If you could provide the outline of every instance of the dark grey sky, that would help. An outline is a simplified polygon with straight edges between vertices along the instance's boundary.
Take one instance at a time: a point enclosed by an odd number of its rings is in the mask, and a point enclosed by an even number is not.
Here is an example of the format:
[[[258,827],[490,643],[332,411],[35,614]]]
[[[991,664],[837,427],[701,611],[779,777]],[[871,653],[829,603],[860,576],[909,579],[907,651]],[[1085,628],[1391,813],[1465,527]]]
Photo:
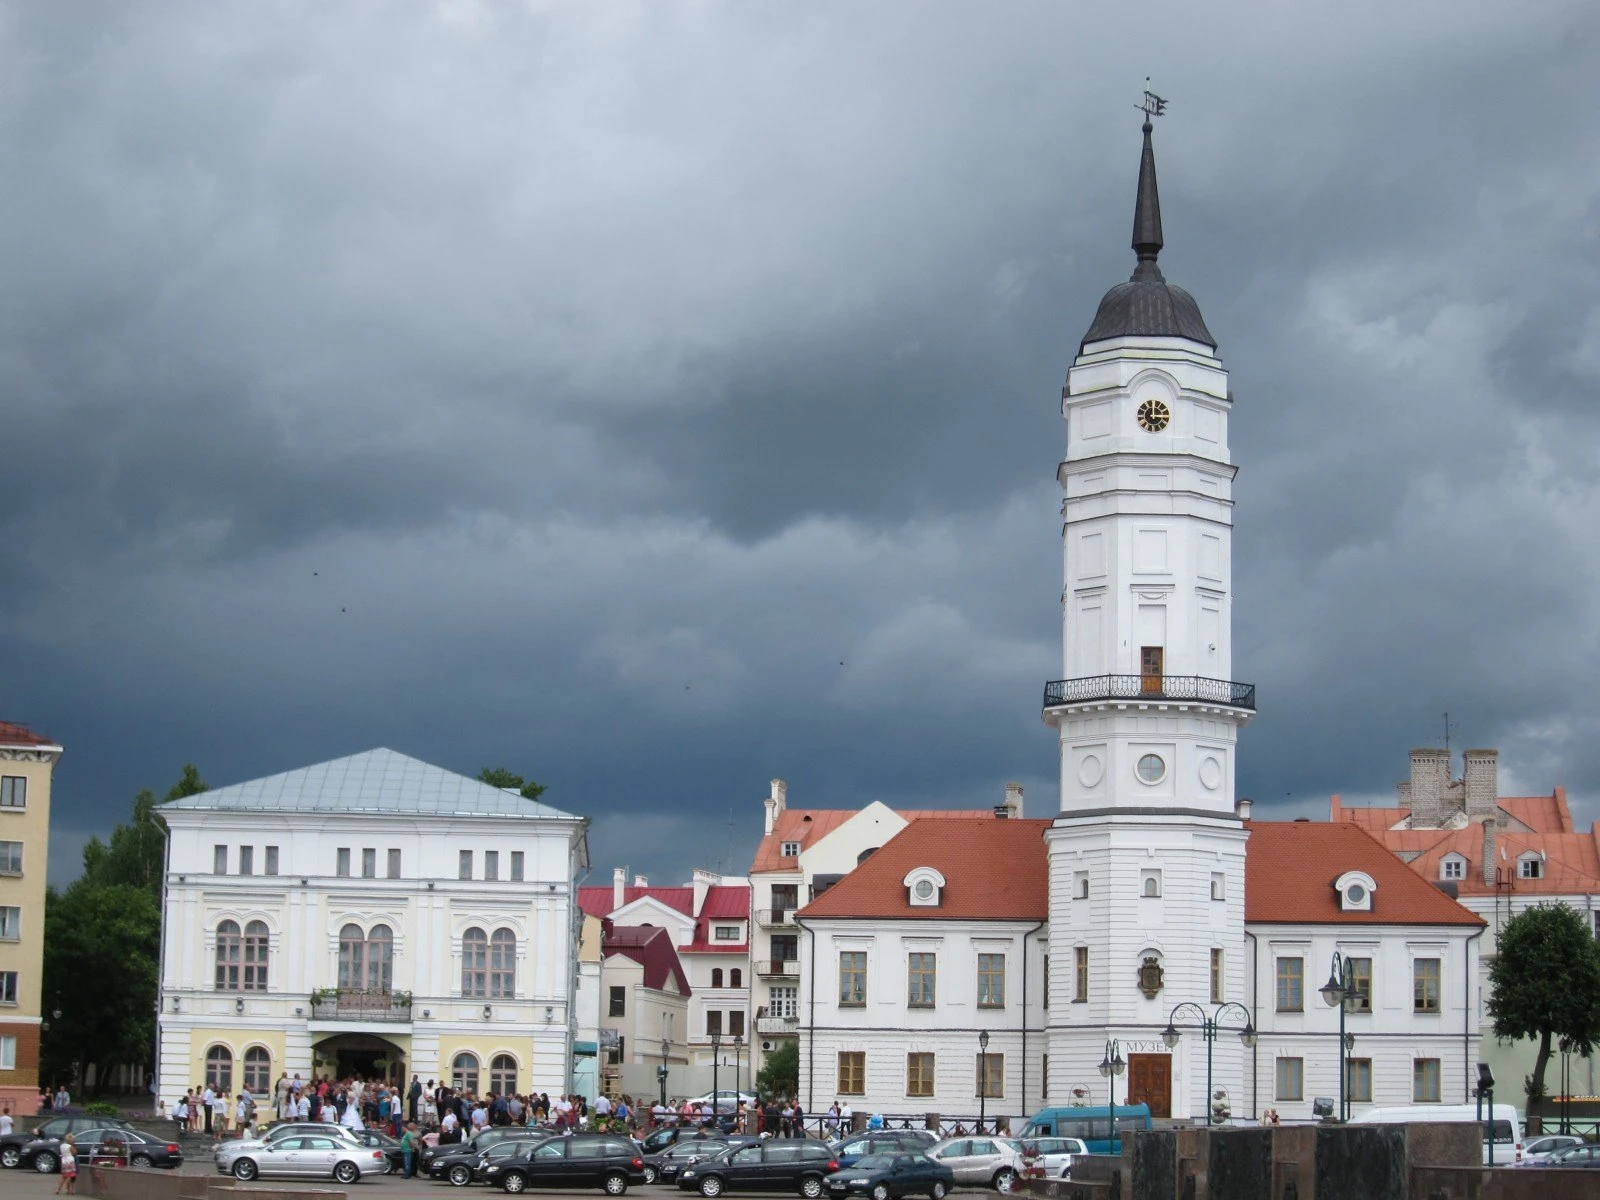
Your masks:
[[[746,865],[768,778],[785,776],[796,805],[988,805],[1017,777],[1036,816],[1054,805],[1054,741],[1037,716],[1042,681],[1059,675],[1058,388],[1101,293],[1126,275],[1143,77],[1172,101],[1157,134],[1170,277],[1197,296],[1237,390],[1236,674],[1260,684],[1261,717],[1243,736],[1240,784],[1270,811],[1321,812],[1328,792],[1384,797],[1451,710],[1457,743],[1500,747],[1506,791],[1568,786],[1584,819],[1600,816],[1600,724],[1592,700],[1600,627],[1600,127],[1591,85],[1600,61],[1600,10],[1585,0],[1522,5],[1214,5],[6,4],[0,24],[0,386],[5,470],[0,471],[0,712],[62,740],[52,859],[58,879],[141,786],[164,788],[188,759],[219,785],[383,744],[465,772],[498,763],[535,774],[558,805],[595,816],[594,859],[672,878],[694,865]]]

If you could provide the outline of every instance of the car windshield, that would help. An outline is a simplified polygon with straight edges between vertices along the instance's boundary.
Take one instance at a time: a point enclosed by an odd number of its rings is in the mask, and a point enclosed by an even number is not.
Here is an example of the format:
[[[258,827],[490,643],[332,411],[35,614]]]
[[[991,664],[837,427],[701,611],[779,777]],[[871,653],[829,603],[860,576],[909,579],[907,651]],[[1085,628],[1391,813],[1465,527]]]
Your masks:
[[[894,1161],[893,1156],[886,1154],[872,1154],[859,1159],[854,1168],[868,1171],[887,1170],[892,1168]]]

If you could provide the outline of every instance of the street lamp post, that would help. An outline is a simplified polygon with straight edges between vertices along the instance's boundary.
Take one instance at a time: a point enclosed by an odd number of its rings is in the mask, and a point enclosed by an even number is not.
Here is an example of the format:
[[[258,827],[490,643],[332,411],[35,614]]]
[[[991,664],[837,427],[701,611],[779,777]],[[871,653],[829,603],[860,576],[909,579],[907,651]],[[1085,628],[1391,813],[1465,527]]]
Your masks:
[[[1109,1141],[1108,1152],[1113,1154],[1118,1153],[1115,1126],[1115,1078],[1123,1073],[1126,1064],[1121,1055],[1119,1042],[1115,1039],[1111,1039],[1106,1042],[1103,1058],[1098,1068],[1100,1074],[1108,1080],[1108,1104],[1109,1112],[1108,1123]]]
[[[658,1078],[660,1093],[660,1103],[665,1109],[667,1100],[666,1086],[668,1075],[668,1068],[667,1064],[670,1047],[669,1041],[664,1037],[661,1043],[661,1053],[662,1061],[658,1071]]]
[[[1168,1024],[1161,1037],[1169,1049],[1176,1047],[1180,1039],[1179,1028],[1176,1018],[1180,1015],[1192,1015],[1197,1020],[1206,1048],[1206,1095],[1207,1125],[1213,1124],[1212,1080],[1213,1076],[1213,1047],[1224,1017],[1235,1011],[1245,1024],[1239,1032],[1240,1041],[1248,1048],[1255,1045],[1257,1037],[1248,1010],[1236,1002],[1223,1002],[1209,1015],[1197,1004],[1185,1001],[1175,1005],[1170,1014]],[[1195,1028],[1193,1024],[1183,1028]]]
[[[720,1030],[712,1031],[710,1036],[713,1053],[713,1081],[712,1098],[713,1120],[714,1128],[720,1129],[720,1099],[719,1090]]]
[[[978,1058],[978,1087],[980,1103],[980,1116],[978,1126],[978,1133],[983,1134],[986,1116],[987,1074],[987,1047],[990,1041],[990,1033],[986,1030],[982,1030],[978,1036],[980,1051]]]
[[[1560,1058],[1560,1083],[1561,1089],[1560,1110],[1560,1129],[1563,1134],[1570,1134],[1568,1097],[1570,1090],[1570,1056],[1571,1044],[1568,1038],[1561,1038],[1558,1043]]]
[[[743,1036],[735,1034],[734,1039],[736,1062],[736,1073],[734,1109],[737,1127],[739,1107],[742,1102],[742,1081],[741,1077]],[[742,1129],[736,1128],[736,1132],[742,1132]]]
[[[1349,1041],[1346,1036],[1345,1016],[1364,995],[1356,986],[1353,961],[1334,951],[1330,978],[1318,991],[1327,1006],[1337,1006],[1339,1010],[1339,1120],[1349,1121],[1348,1074],[1348,1057]]]

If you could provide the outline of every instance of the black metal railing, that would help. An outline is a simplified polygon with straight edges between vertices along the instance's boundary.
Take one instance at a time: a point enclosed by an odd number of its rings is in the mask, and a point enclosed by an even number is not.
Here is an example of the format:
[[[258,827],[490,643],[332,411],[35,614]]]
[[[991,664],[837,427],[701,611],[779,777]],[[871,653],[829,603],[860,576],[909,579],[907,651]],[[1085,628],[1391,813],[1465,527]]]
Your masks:
[[[1252,710],[1256,708],[1256,689],[1255,684],[1193,676],[1159,675],[1102,675],[1073,679],[1052,681],[1045,684],[1043,706],[1047,708],[1068,704],[1115,699],[1144,700],[1180,700],[1205,702]]]
[[[312,1020],[338,1019],[375,1022],[410,1022],[413,1018],[411,993],[384,989],[328,989],[311,994]]]

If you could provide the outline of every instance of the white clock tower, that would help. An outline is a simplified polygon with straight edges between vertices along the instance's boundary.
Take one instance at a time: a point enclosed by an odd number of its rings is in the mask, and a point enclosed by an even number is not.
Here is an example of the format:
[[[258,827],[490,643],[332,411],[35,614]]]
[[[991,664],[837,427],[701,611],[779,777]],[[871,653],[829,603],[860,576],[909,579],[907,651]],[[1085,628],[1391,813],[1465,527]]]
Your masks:
[[[1096,1105],[1108,1102],[1100,1062],[1120,1058],[1126,1070],[1109,1078],[1117,1103],[1148,1101],[1156,1116],[1202,1117],[1206,1107],[1205,1045],[1197,1028],[1168,1049],[1161,1036],[1175,1005],[1188,1001],[1213,1015],[1219,1003],[1245,1000],[1243,888],[1247,829],[1234,804],[1236,733],[1255,713],[1254,687],[1231,680],[1232,481],[1228,428],[1232,406],[1227,376],[1194,298],[1166,281],[1156,261],[1163,244],[1150,120],[1145,120],[1132,244],[1138,260],[1131,278],[1107,292],[1067,377],[1062,396],[1068,448],[1058,473],[1064,492],[1064,678],[1046,685],[1043,718],[1059,731],[1061,811],[1047,835],[1050,864],[1049,1086],[1052,1099],[1086,1087]],[[1215,1077],[1242,1079],[1239,1038],[1225,1035],[1214,1041]],[[1235,1010],[1225,1029],[1242,1025]]]

